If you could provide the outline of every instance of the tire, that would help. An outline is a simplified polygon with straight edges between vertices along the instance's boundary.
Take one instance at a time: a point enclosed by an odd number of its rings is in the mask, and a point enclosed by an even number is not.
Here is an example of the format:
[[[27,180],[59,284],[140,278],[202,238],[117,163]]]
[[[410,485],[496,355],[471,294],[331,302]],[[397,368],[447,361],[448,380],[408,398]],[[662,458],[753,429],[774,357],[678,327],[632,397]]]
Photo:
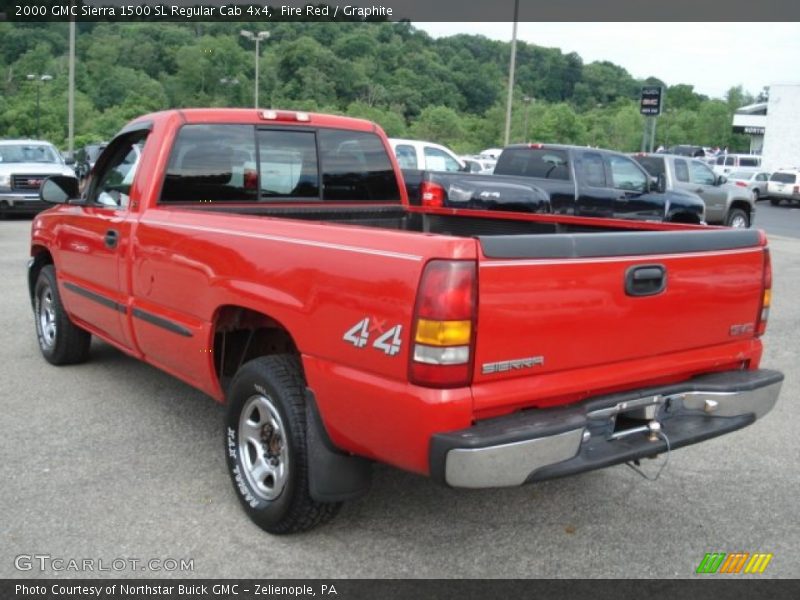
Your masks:
[[[255,524],[271,534],[288,534],[309,530],[332,519],[340,509],[342,503],[322,503],[314,501],[310,496],[308,476],[309,472],[306,430],[305,384],[297,358],[289,355],[271,355],[252,360],[243,365],[236,374],[229,388],[225,443],[228,469],[237,495],[245,511]]]
[[[733,228],[750,228],[750,220],[747,213],[743,210],[738,208],[735,208],[730,211],[726,220],[726,225]]]
[[[770,196],[769,201],[772,206],[778,206],[780,203],[780,199],[778,198],[771,197]]]
[[[34,288],[33,306],[37,338],[43,357],[53,365],[80,364],[88,359],[91,340],[91,334],[74,324],[67,315],[61,302],[56,280],[55,271],[53,265],[45,265],[39,273]]]
[[[753,192],[753,200],[754,204],[758,202],[761,198],[760,194],[758,190],[759,189],[754,189]]]

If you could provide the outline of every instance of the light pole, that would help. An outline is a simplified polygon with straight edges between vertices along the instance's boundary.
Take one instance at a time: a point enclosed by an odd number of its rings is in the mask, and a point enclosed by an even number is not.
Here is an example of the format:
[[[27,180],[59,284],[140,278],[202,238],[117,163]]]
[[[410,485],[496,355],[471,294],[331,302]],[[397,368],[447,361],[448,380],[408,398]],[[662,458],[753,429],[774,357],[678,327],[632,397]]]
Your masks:
[[[504,145],[509,145],[511,123],[513,96],[515,77],[516,47],[519,4],[519,0],[515,0],[514,9],[514,18],[512,36],[512,41],[509,70],[507,102],[504,141]]]
[[[258,108],[259,104],[259,47],[260,41],[267,39],[271,34],[267,31],[261,31],[256,33],[246,30],[240,30],[241,35],[246,38],[255,41],[255,81],[254,104],[255,108]]]
[[[40,138],[40,90],[42,83],[53,79],[53,77],[46,74],[41,75],[27,74],[27,80],[37,82],[36,85],[36,138]]]

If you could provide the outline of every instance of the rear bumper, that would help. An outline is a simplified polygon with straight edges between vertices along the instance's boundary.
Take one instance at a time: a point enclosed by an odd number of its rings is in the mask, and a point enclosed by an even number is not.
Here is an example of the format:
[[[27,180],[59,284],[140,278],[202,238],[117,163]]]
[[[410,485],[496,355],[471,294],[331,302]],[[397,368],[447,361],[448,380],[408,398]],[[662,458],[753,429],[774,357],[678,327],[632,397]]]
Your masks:
[[[717,373],[703,376],[682,383],[598,397],[570,406],[548,409],[534,409],[480,422],[470,428],[432,436],[430,450],[431,477],[453,487],[478,488],[511,486],[578,473],[655,455],[667,450],[667,438],[672,449],[700,442],[747,426],[770,411],[776,403],[783,380],[783,374],[776,371],[758,370]]]

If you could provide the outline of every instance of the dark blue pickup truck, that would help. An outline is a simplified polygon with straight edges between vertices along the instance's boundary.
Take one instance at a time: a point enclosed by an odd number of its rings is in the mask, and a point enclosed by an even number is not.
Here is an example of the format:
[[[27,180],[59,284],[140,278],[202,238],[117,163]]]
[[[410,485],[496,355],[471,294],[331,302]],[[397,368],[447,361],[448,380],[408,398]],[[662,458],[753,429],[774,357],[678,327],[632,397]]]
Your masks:
[[[705,223],[705,204],[697,194],[676,190],[667,191],[663,178],[654,178],[637,162],[624,154],[608,150],[564,145],[537,144],[507,146],[500,155],[493,176],[453,172],[403,171],[411,204],[443,207],[562,214],[577,216],[696,223]]]

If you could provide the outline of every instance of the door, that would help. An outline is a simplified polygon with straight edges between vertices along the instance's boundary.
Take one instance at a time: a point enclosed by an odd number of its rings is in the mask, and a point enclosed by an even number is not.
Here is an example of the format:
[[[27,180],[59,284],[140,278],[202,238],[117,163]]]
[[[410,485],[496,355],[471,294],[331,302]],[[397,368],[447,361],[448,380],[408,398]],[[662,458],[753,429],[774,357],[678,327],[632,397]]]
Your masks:
[[[664,194],[650,192],[649,176],[639,164],[626,156],[611,154],[606,158],[612,186],[615,192],[614,209],[614,217],[626,219],[653,220],[663,220],[665,212]]]
[[[615,210],[615,204],[619,192],[610,184],[605,162],[602,155],[597,152],[586,151],[574,153],[574,164],[576,176],[579,183],[578,188],[578,194],[575,205],[575,214],[579,216],[600,217],[613,217]]]
[[[75,211],[64,219],[64,223],[58,234],[60,291],[71,314],[100,332],[107,340],[124,348],[134,348],[127,325],[127,291],[122,274],[122,268],[129,254],[131,222],[129,209],[131,189],[141,147],[148,132],[139,130],[117,138],[104,156],[104,160],[98,164],[85,195],[84,204],[75,206]]]
[[[691,186],[688,190],[696,193],[703,198],[706,208],[706,221],[710,223],[723,223],[726,215],[728,194],[728,190],[718,184],[718,180],[712,170],[699,161],[693,160],[689,162],[689,173]]]

